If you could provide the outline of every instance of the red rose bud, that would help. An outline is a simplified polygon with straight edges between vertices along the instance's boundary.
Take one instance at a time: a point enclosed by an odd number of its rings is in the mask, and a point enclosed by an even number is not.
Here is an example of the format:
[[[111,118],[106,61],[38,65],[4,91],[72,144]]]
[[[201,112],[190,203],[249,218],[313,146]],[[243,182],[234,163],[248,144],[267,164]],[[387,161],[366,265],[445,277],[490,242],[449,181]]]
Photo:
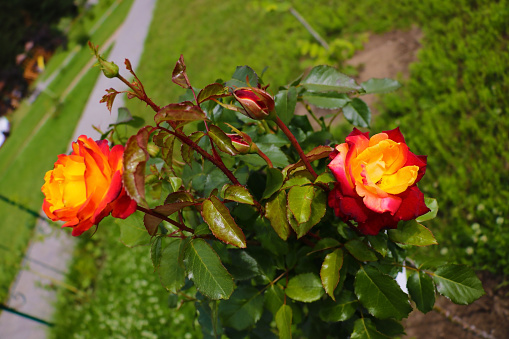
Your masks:
[[[252,119],[257,120],[263,120],[271,117],[271,113],[275,112],[274,111],[275,105],[274,100],[267,92],[261,89],[255,88],[250,88],[247,87],[234,90],[233,95],[242,106],[243,109],[240,112]]]
[[[238,153],[241,154],[255,153],[257,152],[257,148],[256,144],[252,143],[251,139],[246,135],[244,136],[250,139],[248,140],[247,140],[239,135],[235,134],[226,134],[231,140],[233,146]]]

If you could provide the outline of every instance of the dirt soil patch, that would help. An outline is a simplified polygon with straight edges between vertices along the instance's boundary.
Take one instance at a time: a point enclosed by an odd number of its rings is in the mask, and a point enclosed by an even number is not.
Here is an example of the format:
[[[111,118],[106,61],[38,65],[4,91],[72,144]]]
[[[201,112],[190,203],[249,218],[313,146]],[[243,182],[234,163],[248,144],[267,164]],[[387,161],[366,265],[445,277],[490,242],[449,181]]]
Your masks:
[[[368,42],[364,45],[364,49],[356,53],[346,64],[356,67],[359,73],[356,79],[359,83],[367,80],[371,78],[389,78],[393,79],[404,78],[408,78],[409,74],[409,65],[413,62],[417,61],[417,52],[421,45],[419,42],[423,35],[419,29],[415,27],[408,31],[393,31],[380,35],[371,35]],[[372,110],[373,114],[377,113],[374,105],[376,102],[378,95],[373,94],[362,96],[362,98]]]
[[[500,287],[503,279],[486,272],[478,273],[487,294],[472,304],[467,306],[455,304],[443,297],[439,298],[436,303],[438,309],[422,315],[419,311],[413,311],[408,318],[404,322],[405,329],[407,334],[404,338],[459,338],[464,339],[493,338],[502,339],[509,338],[509,286]]]

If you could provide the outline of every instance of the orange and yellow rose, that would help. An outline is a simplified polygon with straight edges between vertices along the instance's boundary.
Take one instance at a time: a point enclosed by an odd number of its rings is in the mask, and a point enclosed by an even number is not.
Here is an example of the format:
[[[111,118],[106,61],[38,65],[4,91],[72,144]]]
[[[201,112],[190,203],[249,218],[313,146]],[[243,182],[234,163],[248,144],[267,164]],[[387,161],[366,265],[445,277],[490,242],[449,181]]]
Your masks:
[[[426,170],[426,156],[418,156],[410,151],[399,128],[377,134],[369,138],[369,133],[363,133],[356,128],[347,136],[346,142],[336,146],[335,151],[329,156],[332,160],[328,166],[334,175],[337,181],[334,188],[330,193],[328,199],[329,206],[333,208],[337,216],[345,220],[355,220],[361,232],[367,235],[375,235],[385,228],[396,228],[399,221],[414,219],[429,211],[424,201],[424,195],[415,184],[420,181]]]
[[[111,213],[115,217],[125,219],[136,210],[137,203],[127,195],[122,183],[123,166],[122,159],[124,147],[118,144],[110,149],[106,140],[96,141],[83,135],[72,145],[73,152],[69,155],[59,155],[53,170],[48,171],[45,176],[45,183],[41,189],[45,196],[43,204],[43,210],[52,221],[65,221],[64,227],[73,227],[72,235],[77,237]]]

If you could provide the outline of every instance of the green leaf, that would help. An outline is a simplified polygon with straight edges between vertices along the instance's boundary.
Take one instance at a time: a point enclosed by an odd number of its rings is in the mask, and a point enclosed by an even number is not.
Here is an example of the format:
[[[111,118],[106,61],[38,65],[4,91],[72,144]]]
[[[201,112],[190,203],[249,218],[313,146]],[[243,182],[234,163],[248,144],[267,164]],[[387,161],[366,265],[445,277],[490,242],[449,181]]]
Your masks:
[[[311,302],[315,301],[319,299],[323,296],[324,290],[320,279],[317,274],[311,273],[305,273],[296,276],[290,279],[288,283],[287,287],[285,291],[287,296],[294,300],[304,302]]]
[[[130,112],[126,107],[119,107],[118,110],[118,115],[115,123],[114,124],[110,124],[109,126],[123,124],[127,123],[133,120],[133,117]]]
[[[345,106],[343,108],[343,113],[345,118],[353,125],[359,127],[363,127],[368,128],[370,125],[371,117],[371,113],[370,109],[364,101],[358,98],[355,98]]]
[[[289,339],[293,336],[291,335],[292,313],[292,308],[288,305],[282,305],[276,314],[275,319],[276,323],[279,333],[279,339]]]
[[[263,305],[264,299],[262,295],[256,288],[249,286],[239,286],[229,299],[220,303],[219,312],[220,316],[223,321],[224,325],[231,327],[239,331],[246,329],[256,324],[261,317],[263,309]]]
[[[322,264],[320,272],[321,281],[324,288],[327,294],[335,301],[334,291],[337,286],[339,282],[340,276],[340,270],[343,264],[343,251],[340,249],[336,249],[331,253],[327,254]]]
[[[316,252],[331,248],[339,247],[341,244],[339,241],[333,238],[321,238],[316,244],[312,252]]]
[[[265,199],[271,197],[274,193],[280,189],[283,183],[283,175],[280,170],[279,170],[275,168],[268,168],[267,171],[267,179],[265,189],[261,199]]]
[[[246,187],[237,185],[226,184],[223,188],[222,191],[223,198],[226,200],[234,201],[245,204],[254,205],[254,200],[252,196]]]
[[[215,98],[225,97],[230,95],[228,88],[219,83],[214,83],[208,85],[199,92],[197,99],[199,104],[200,104],[205,101],[208,100]]]
[[[299,225],[306,222],[310,219],[311,215],[311,206],[314,196],[314,190],[312,186],[293,186],[288,193],[288,207],[292,213],[296,220]]]
[[[236,155],[237,153],[236,149],[234,147],[230,138],[218,127],[214,125],[209,125],[209,131],[208,133],[211,138],[218,149],[232,156]]]
[[[229,251],[231,263],[225,265],[228,270],[235,280],[247,280],[259,275],[261,271],[260,267],[257,261],[251,254],[246,251],[242,250],[231,249]]]
[[[337,301],[333,302],[328,301],[325,305],[321,307],[319,314],[322,320],[328,322],[336,322],[348,320],[355,312],[357,307],[358,302],[355,296],[351,291],[344,289],[338,297]]]
[[[351,101],[351,100],[347,95],[343,93],[331,92],[322,93],[318,92],[305,92],[302,97],[302,98],[310,104],[320,108],[327,109],[338,109],[344,107],[347,103]]]
[[[152,243],[151,246],[151,259],[155,270],[159,267],[161,261],[162,253],[162,238],[160,237],[156,237]]]
[[[172,73],[172,81],[178,85],[186,89],[191,87],[187,78],[186,71],[186,66],[183,57],[183,55],[180,55],[180,57],[176,64]]]
[[[277,234],[282,239],[286,241],[290,233],[290,226],[287,220],[287,199],[285,191],[279,191],[277,195],[276,195],[266,202],[266,212],[265,216],[270,222],[272,227]]]
[[[394,337],[398,337],[405,334],[405,330],[401,322],[395,319],[387,319],[381,320],[373,317],[372,321],[373,321],[375,325],[377,330],[383,334],[392,338]]]
[[[311,91],[322,92],[328,92],[333,91],[342,93],[346,93],[358,90],[362,88],[357,84],[353,78],[339,72],[333,67],[324,65],[320,65],[313,68],[301,83],[302,86]]]
[[[125,188],[129,196],[135,200],[140,205],[144,207],[149,207],[145,199],[145,166],[149,156],[147,149],[149,134],[146,128],[142,128],[137,134],[130,137],[127,142],[123,156],[123,166],[124,170],[122,176],[122,180]]]
[[[310,179],[304,176],[298,176],[287,180],[283,185],[281,188],[282,190],[285,189],[295,186],[303,186],[307,184],[311,184],[312,183]]]
[[[257,75],[253,69],[248,66],[237,66],[236,70],[232,76],[232,79],[226,82],[225,87],[257,87],[259,80]],[[248,84],[246,81],[246,76],[250,82]]]
[[[133,247],[143,245],[148,245],[150,242],[150,236],[143,225],[143,219],[144,213],[137,211],[128,218],[124,220],[119,219],[115,219],[116,224],[120,227],[120,240],[125,246],[129,247]]]
[[[196,311],[198,312],[198,322],[200,326],[201,331],[203,335],[203,339],[220,339],[223,333],[223,327],[217,313],[217,301],[211,301],[206,299],[199,302],[195,302]]]
[[[174,192],[175,192],[179,191],[182,186],[183,180],[182,182],[182,178],[178,177],[169,177],[168,180],[170,183]]]
[[[234,291],[234,283],[232,278],[221,262],[216,252],[203,239],[197,238],[192,240],[185,248],[184,255],[184,262],[189,278],[193,280],[198,290],[207,297],[214,300],[221,299],[228,299]]]
[[[212,196],[204,201],[203,201],[201,214],[204,220],[208,225],[215,237],[228,244],[231,244],[240,248],[245,248],[246,246],[245,235],[235,222],[228,209],[216,196]]]
[[[273,284],[267,289],[264,295],[264,304],[267,309],[275,316],[281,307],[284,303],[285,295],[282,288],[278,284]]]
[[[378,331],[375,326],[369,318],[360,318],[355,321],[354,325],[354,329],[351,336],[351,339],[385,339],[389,338]]]
[[[367,244],[362,241],[358,239],[353,239],[345,243],[345,247],[357,260],[365,262],[366,261],[377,261],[378,259],[375,253],[369,248]]]
[[[164,121],[179,122],[177,123],[205,120],[207,120],[207,116],[200,107],[196,105],[189,101],[178,103],[173,103],[161,108],[155,116],[154,119],[157,125]]]
[[[185,245],[187,241],[180,239],[175,239],[168,244],[162,251],[159,269],[158,272],[162,285],[171,293],[176,293],[184,286],[186,277],[184,264],[183,263],[183,253]]]
[[[362,304],[372,315],[380,319],[395,318],[399,320],[408,316],[412,309],[408,301],[408,297],[400,288],[395,280],[391,277],[382,273],[377,269],[371,266],[365,265],[357,272],[354,285],[355,289],[355,293]]]
[[[430,230],[424,226],[420,224],[414,220],[409,221],[400,223],[397,229],[389,230],[388,233],[390,239],[395,242],[404,244],[408,245],[421,246],[427,246],[437,244],[436,240]]]
[[[368,239],[371,246],[375,251],[379,253],[384,257],[386,256],[389,251],[388,248],[388,239],[387,235],[383,233],[379,233],[378,235],[374,236],[367,236],[367,240]]]
[[[366,91],[366,94],[379,93],[386,93],[394,91],[398,89],[402,86],[398,81],[388,78],[376,79],[378,78],[372,78],[360,84],[362,88]]]
[[[321,174],[316,178],[315,183],[324,183],[326,184],[331,182],[335,182],[336,180],[332,174],[328,172],[326,172]]]
[[[277,93],[274,97],[275,103],[275,107],[278,117],[282,120],[284,124],[288,124],[291,120],[294,114],[296,106],[297,100],[297,93],[296,88],[292,86],[287,90],[282,90]]]
[[[436,199],[430,198],[425,198],[425,202],[426,206],[431,210],[429,212],[415,219],[419,223],[435,218],[438,212],[438,203]]]
[[[314,187],[314,192],[315,192],[313,201],[311,205],[311,214],[310,218],[307,222],[299,224],[295,222],[290,222],[290,224],[296,233],[298,238],[300,238],[306,234],[307,234],[310,229],[317,224],[318,224],[325,214],[326,210],[327,196],[323,190],[319,188]],[[287,215],[288,218],[288,212]]]
[[[424,272],[420,271],[414,271],[408,278],[407,283],[407,287],[410,295],[412,299],[416,304],[417,307],[421,312],[426,313],[432,310],[435,303],[435,289],[432,278]]]
[[[472,269],[466,266],[462,265],[449,264],[438,267],[436,271],[432,275],[434,280],[437,285],[437,289],[439,293],[445,296],[455,303],[466,305],[473,302],[485,294],[482,284]]]

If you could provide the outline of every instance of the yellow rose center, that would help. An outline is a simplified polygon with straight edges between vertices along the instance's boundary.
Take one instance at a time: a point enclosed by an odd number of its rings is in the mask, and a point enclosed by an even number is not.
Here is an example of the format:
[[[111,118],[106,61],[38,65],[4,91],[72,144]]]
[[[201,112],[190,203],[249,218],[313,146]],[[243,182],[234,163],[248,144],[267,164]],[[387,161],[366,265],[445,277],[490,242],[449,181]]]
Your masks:
[[[362,185],[375,194],[381,190],[390,194],[398,194],[404,192],[409,186],[413,185],[417,177],[419,166],[407,166],[403,167],[407,159],[407,149],[406,145],[396,142],[388,138],[387,134],[381,133],[373,136],[370,140],[369,146],[351,160],[352,173],[357,185]]]
[[[86,187],[84,179],[84,175],[86,167],[83,162],[83,158],[69,156],[62,163],[57,165],[52,172],[52,180],[47,186],[51,192],[48,197],[51,197],[52,209],[54,211],[62,208],[78,206],[84,203],[87,197],[86,192]]]

